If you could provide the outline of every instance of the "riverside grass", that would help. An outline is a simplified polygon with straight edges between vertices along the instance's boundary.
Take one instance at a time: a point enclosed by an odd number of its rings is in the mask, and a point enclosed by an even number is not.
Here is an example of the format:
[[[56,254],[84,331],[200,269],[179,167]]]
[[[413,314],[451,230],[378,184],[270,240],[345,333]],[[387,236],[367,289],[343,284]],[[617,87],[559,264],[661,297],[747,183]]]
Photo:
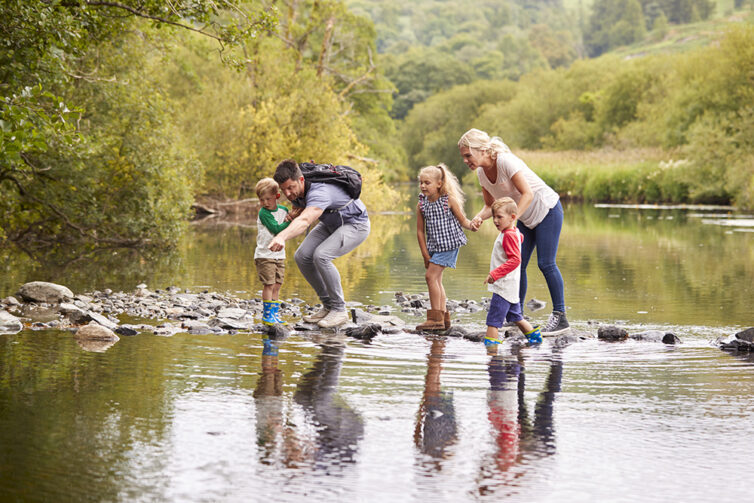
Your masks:
[[[513,152],[518,156],[549,185],[564,198],[578,201],[647,204],[671,203],[676,204],[728,204],[732,200],[723,193],[703,198],[690,196],[688,165],[680,151],[646,148],[626,150],[605,149],[590,151],[528,151],[522,150]],[[476,176],[470,173],[464,181],[470,184],[476,183]]]

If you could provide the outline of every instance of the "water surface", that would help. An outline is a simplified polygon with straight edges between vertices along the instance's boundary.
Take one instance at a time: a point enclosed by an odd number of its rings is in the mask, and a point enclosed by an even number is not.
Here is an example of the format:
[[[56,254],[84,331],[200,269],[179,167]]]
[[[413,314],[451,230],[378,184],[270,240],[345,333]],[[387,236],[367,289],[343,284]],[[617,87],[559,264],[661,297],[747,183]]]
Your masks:
[[[154,336],[124,337],[102,354],[78,345],[69,332],[27,330],[14,335],[0,335],[0,496],[7,501],[405,501],[745,501],[750,494],[743,472],[754,446],[754,360],[724,353],[709,342],[751,325],[754,261],[751,233],[715,223],[736,216],[722,212],[568,206],[559,259],[565,280],[569,320],[578,328],[596,332],[596,322],[620,323],[632,332],[649,328],[674,331],[684,342],[676,347],[631,341],[614,345],[593,340],[556,350],[548,340],[539,348],[501,346],[495,355],[471,341],[405,334],[380,335],[369,344],[342,336],[295,333],[283,341],[267,342],[261,334]],[[150,286],[229,291],[239,296],[259,295],[252,258],[256,231],[252,227],[194,225],[176,252],[160,256],[142,256],[120,251],[42,263],[9,253],[0,295],[12,294],[24,281],[46,280],[68,285],[77,293],[99,289],[130,290],[143,281]],[[348,300],[357,303],[393,306],[395,291],[413,293],[426,291],[412,215],[400,213],[373,217],[373,234],[365,245],[339,263]],[[445,287],[451,299],[481,299],[495,230],[487,223],[462,251],[458,269],[446,272]],[[313,294],[298,273],[290,253],[284,295],[314,301]],[[550,303],[544,282],[533,262],[529,270],[531,295]],[[456,316],[464,324],[482,328],[484,312]],[[396,313],[413,324],[419,320],[405,313]],[[548,309],[530,315],[539,321]]]

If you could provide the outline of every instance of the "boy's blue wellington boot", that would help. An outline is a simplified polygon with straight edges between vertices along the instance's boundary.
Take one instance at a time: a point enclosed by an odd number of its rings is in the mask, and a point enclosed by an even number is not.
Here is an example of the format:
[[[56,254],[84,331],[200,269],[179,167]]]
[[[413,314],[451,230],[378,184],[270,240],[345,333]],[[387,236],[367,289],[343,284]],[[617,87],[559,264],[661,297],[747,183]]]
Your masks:
[[[275,319],[275,323],[286,325],[288,324],[280,317],[280,311],[281,301],[271,301],[271,317]]]
[[[263,312],[262,323],[266,325],[274,325],[276,322],[276,318],[272,315],[273,309],[273,301],[269,301],[265,300],[263,302]]]
[[[540,328],[539,326],[534,326],[532,331],[524,334],[527,338],[530,344],[538,344],[542,343],[542,338]]]
[[[485,336],[484,341],[485,346],[498,345],[502,343],[502,340],[499,338],[494,338]]]

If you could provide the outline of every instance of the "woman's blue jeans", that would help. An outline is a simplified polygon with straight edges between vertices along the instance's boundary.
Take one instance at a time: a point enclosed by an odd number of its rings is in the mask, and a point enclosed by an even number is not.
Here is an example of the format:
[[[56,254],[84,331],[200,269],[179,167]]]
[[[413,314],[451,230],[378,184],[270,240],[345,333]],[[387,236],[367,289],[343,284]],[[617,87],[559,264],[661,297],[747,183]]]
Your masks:
[[[527,280],[526,269],[535,247],[537,251],[537,263],[545,278],[550,294],[554,311],[565,312],[564,285],[561,273],[556,263],[556,257],[563,220],[563,209],[559,200],[556,205],[550,210],[545,218],[533,229],[526,227],[520,220],[517,225],[524,238],[521,250],[521,261],[520,302],[523,309],[527,287]]]

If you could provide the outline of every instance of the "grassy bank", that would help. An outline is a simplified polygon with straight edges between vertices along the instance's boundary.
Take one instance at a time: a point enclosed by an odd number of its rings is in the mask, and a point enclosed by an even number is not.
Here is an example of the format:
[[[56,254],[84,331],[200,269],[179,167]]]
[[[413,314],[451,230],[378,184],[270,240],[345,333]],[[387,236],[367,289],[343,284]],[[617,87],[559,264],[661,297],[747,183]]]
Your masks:
[[[627,151],[606,150],[592,151],[522,151],[516,152],[528,165],[564,198],[594,202],[635,203],[684,203],[729,204],[731,200],[719,194],[704,196],[692,195],[690,191],[688,163],[682,159],[679,153],[660,149],[635,149]]]

